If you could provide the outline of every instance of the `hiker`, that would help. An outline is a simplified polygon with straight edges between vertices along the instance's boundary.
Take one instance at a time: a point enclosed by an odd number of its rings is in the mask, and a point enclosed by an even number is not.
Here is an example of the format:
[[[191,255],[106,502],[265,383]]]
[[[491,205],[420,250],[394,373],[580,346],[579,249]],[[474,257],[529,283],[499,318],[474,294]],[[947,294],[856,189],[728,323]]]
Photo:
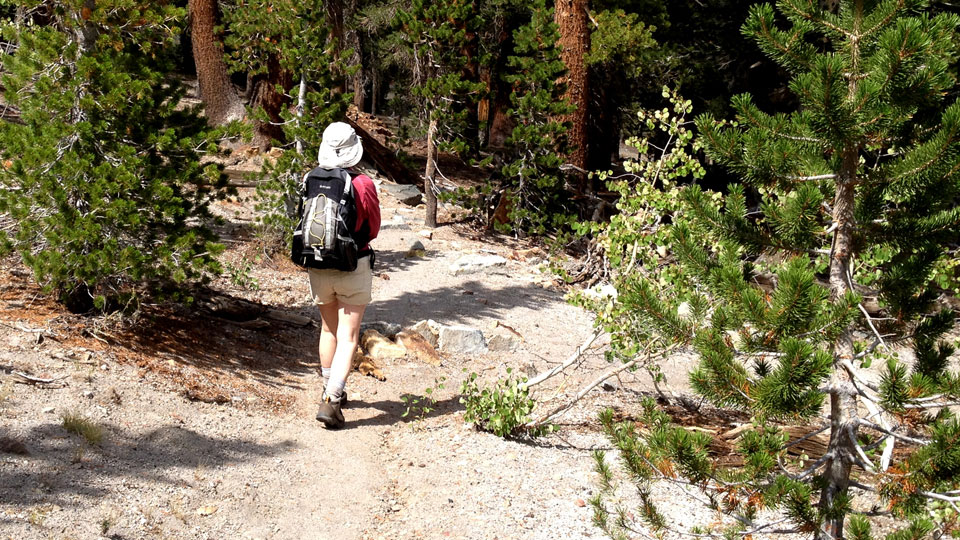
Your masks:
[[[319,343],[319,353],[324,384],[322,399],[316,418],[330,428],[341,428],[345,421],[340,407],[346,400],[345,386],[358,345],[360,326],[366,306],[371,300],[373,252],[368,242],[377,237],[380,227],[380,207],[375,185],[369,177],[348,170],[360,161],[363,151],[360,138],[349,124],[336,122],[329,125],[324,131],[318,155],[318,169],[346,169],[350,177],[356,209],[356,225],[353,236],[357,239],[356,271],[308,268],[311,296],[319,308],[322,321]]]

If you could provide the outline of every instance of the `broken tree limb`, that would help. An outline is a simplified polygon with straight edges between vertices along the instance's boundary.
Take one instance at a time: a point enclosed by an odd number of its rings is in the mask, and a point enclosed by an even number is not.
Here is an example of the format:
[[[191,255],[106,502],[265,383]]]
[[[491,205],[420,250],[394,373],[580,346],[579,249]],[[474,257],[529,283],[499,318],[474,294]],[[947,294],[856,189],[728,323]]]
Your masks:
[[[528,422],[525,427],[530,428],[542,425],[552,418],[565,411],[571,408],[590,391],[604,381],[620,373],[637,365],[642,360],[649,358],[649,356],[642,358],[636,358],[626,363],[605,372],[583,388],[573,399],[550,410],[545,414],[541,415],[538,419]]]
[[[546,414],[542,414],[538,419],[528,422],[525,427],[534,427],[545,423],[552,418],[565,411],[571,408],[590,391],[601,384],[606,380],[636,366],[647,362],[656,354],[665,354],[675,349],[677,345],[672,345],[662,350],[651,352],[654,343],[651,341],[639,355],[632,360],[621,365],[607,370],[598,377],[582,388],[573,399],[550,410]],[[588,345],[585,343],[584,348]]]
[[[542,373],[520,385],[520,389],[524,390],[541,383],[566,369],[577,361],[583,354],[604,331],[598,329],[580,346],[576,350],[567,360],[560,365],[546,372]]]
[[[316,321],[312,318],[289,312],[272,309],[265,314],[267,318],[297,326],[305,327],[306,326],[317,326]]]

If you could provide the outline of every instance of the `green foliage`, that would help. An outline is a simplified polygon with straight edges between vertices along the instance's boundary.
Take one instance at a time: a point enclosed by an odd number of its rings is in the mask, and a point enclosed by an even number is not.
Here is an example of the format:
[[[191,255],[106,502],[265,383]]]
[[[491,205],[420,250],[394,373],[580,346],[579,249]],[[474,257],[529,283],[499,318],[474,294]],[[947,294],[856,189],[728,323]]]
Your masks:
[[[0,123],[0,147],[5,165],[0,170],[0,214],[11,217],[13,225],[0,233],[0,247],[17,251],[46,291],[51,291],[76,312],[125,305],[134,309],[143,294],[177,290],[220,269],[215,258],[222,248],[205,224],[212,220],[207,204],[224,192],[225,180],[218,166],[201,164],[199,151],[216,151],[216,140],[224,134],[207,128],[197,109],[178,105],[185,89],[171,74],[178,50],[176,42],[186,11],[167,3],[145,5],[123,0],[104,0],[90,10],[79,1],[51,2],[52,24],[40,26],[17,20],[4,22],[2,30],[5,39],[17,45],[16,53],[3,55],[3,83],[5,104],[19,112],[21,121]],[[29,8],[36,3],[23,1],[17,4]]]
[[[260,289],[259,280],[252,276],[252,272],[254,269],[254,262],[245,257],[235,265],[229,262],[224,262],[224,269],[232,284],[244,290],[256,291]]]
[[[400,400],[405,404],[405,409],[401,416],[403,418],[413,418],[418,421],[421,421],[428,415],[436,409],[437,402],[433,392],[445,389],[445,376],[434,380],[434,386],[425,388],[423,395],[403,394]]]
[[[553,19],[553,10],[545,8],[544,0],[540,0],[531,7],[531,21],[514,32],[514,49],[507,62],[507,71],[502,77],[512,90],[510,96],[511,108],[506,112],[517,123],[505,143],[506,149],[502,155],[505,163],[501,169],[503,194],[507,199],[509,225],[501,224],[501,228],[542,234],[561,229],[571,221],[564,175],[560,169],[567,149],[566,132],[569,127],[557,119],[572,111],[572,106],[562,98],[564,87],[556,82],[566,70],[557,45],[559,33]]]
[[[643,64],[649,60],[646,52],[657,45],[651,34],[653,29],[641,21],[638,13],[626,13],[622,8],[597,12],[594,17],[596,30],[591,34],[591,49],[586,58],[587,64],[599,64],[605,67],[618,66],[630,75],[636,76],[640,74]]]
[[[696,119],[706,155],[740,178],[721,196],[692,185],[677,191],[675,206],[663,213],[657,194],[625,192],[618,208],[639,209],[612,223],[605,246],[618,296],[595,305],[602,323],[611,330],[616,353],[626,358],[647,346],[690,345],[700,359],[690,378],[694,390],[717,406],[738,408],[753,414],[754,431],[738,443],[745,467],[727,470],[701,455],[696,440],[647,412],[645,434],[608,429],[642,498],[638,513],[653,527],[663,527],[649,506],[647,478],[672,478],[656,460],[667,456],[676,475],[700,486],[715,506],[739,517],[740,524],[760,527],[750,500],[784,512],[798,530],[836,539],[857,505],[859,492],[835,466],[843,459],[879,470],[879,454],[867,452],[888,441],[888,426],[906,422],[918,430],[912,453],[875,477],[890,511],[911,523],[892,538],[915,538],[949,529],[949,517],[928,521],[931,500],[944,493],[953,498],[960,486],[960,460],[953,451],[960,428],[946,405],[960,397],[958,377],[947,370],[955,350],[941,341],[956,316],[935,306],[937,268],[941,279],[960,237],[960,104],[943,102],[954,89],[960,17],[925,12],[926,2],[841,2],[838,13],[824,12],[815,1],[790,1],[754,6],[742,31],[792,76],[789,87],[801,105],[794,113],[766,114],[748,94],[733,98],[734,121],[719,121],[707,114]],[[810,465],[786,461],[784,440],[773,424],[818,416],[829,395],[833,420],[828,456]],[[876,388],[865,382],[860,370],[878,358],[888,361]],[[890,342],[911,343],[915,359],[911,369],[884,347]],[[870,538],[869,516],[862,514],[849,519],[852,537]],[[861,292],[878,296],[881,315],[861,307]],[[647,237],[664,229],[659,252],[653,257]],[[860,423],[861,399],[870,399],[871,421]]]
[[[486,86],[477,79],[476,67],[480,59],[475,56],[480,52],[476,40],[478,30],[484,22],[476,3],[470,0],[457,0],[445,2],[431,2],[427,0],[412,0],[406,9],[400,8],[395,12],[394,25],[399,42],[413,61],[411,94],[417,101],[417,111],[422,119],[436,120],[438,127],[436,143],[440,151],[466,152],[472,142],[467,131],[467,109],[478,101]]]
[[[352,95],[339,91],[343,76],[351,71],[339,60],[334,58],[328,45],[329,33],[323,0],[295,1],[244,0],[224,9],[223,18],[226,30],[225,43],[229,49],[228,63],[234,71],[252,74],[265,74],[272,69],[289,73],[294,84],[289,88],[276,88],[284,98],[297,105],[293,108],[283,107],[281,118],[285,138],[296,151],[286,151],[275,161],[266,161],[262,174],[267,179],[257,186],[258,235],[268,252],[281,251],[289,247],[293,228],[298,218],[295,214],[295,202],[299,197],[299,183],[303,174],[316,165],[315,155],[326,126],[342,118]],[[254,112],[266,121],[265,113],[261,110]],[[341,58],[350,56],[350,50],[343,52]]]
[[[597,324],[611,335],[612,355],[624,361],[629,361],[656,342],[658,334],[690,340],[694,323],[706,315],[700,297],[674,269],[664,264],[673,258],[669,245],[672,227],[681,212],[679,180],[702,177],[703,169],[693,156],[699,148],[690,129],[691,103],[665,87],[662,94],[669,102],[669,107],[652,111],[642,110],[637,115],[645,130],[641,135],[627,140],[642,156],[638,160],[625,162],[626,175],[614,177],[612,172],[602,172],[599,177],[608,181],[608,188],[619,195],[616,205],[616,212],[607,224],[587,222],[577,225],[578,232],[593,236],[615,272],[612,277],[617,296],[594,298],[578,295],[574,299],[597,314]],[[691,308],[689,317],[679,315],[676,308],[683,303]]]
[[[664,50],[653,37],[657,24],[665,22],[655,14],[666,2],[642,2],[643,6],[629,6],[630,2],[612,2],[607,5],[592,3],[592,20],[589,51],[585,58],[589,71],[591,83],[602,89],[602,114],[607,116],[603,123],[609,133],[593,133],[604,138],[604,147],[610,147],[614,142],[619,143],[620,133],[633,133],[640,127],[642,120],[633,117],[633,112],[649,102],[643,99],[648,94],[656,94],[665,80],[656,78],[653,74],[657,61],[665,55]]]
[[[535,407],[535,403],[529,395],[529,391],[524,385],[526,378],[514,378],[511,374],[513,369],[508,367],[506,379],[498,381],[492,388],[481,388],[477,382],[478,377],[477,373],[470,373],[462,383],[460,401],[466,407],[464,421],[475,424],[481,430],[488,431],[500,437],[539,436],[546,434],[551,430],[550,426],[539,426],[531,428],[526,426]]]

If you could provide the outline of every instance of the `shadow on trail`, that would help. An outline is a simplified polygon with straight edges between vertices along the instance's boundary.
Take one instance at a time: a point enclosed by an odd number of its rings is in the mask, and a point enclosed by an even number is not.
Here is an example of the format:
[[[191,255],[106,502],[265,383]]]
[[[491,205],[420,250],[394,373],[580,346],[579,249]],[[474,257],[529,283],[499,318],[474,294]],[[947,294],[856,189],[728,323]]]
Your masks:
[[[192,366],[212,375],[212,379],[195,381],[198,385],[218,384],[217,376],[231,376],[259,383],[273,389],[301,387],[288,375],[303,376],[317,370],[316,343],[318,331],[313,325],[299,326],[257,315],[233,320],[217,316],[205,310],[174,309],[160,309],[148,315],[149,320],[121,334],[114,336],[114,344],[130,352],[138,366],[166,375],[175,375],[175,379],[186,387],[190,387],[189,374],[177,373],[177,366]],[[272,309],[309,317],[318,320],[319,314],[296,310],[290,306],[274,306],[244,302],[264,314]],[[222,394],[229,394],[229,381],[223,379]],[[220,299],[236,300],[228,295],[219,294]]]
[[[464,406],[459,403],[459,395],[454,395],[449,398],[437,401],[432,404],[413,405],[409,406],[401,400],[384,400],[378,401],[350,400],[349,405],[343,410],[346,417],[346,423],[343,429],[347,431],[354,428],[392,426],[404,423],[410,423],[422,420],[450,415],[463,410]],[[374,409],[380,413],[370,417],[354,419],[356,415],[350,413],[351,409]],[[410,413],[406,416],[402,416],[409,408]],[[423,409],[422,406],[427,406],[428,410]]]
[[[367,310],[366,320],[383,320],[400,324],[405,327],[426,319],[432,319],[444,324],[456,324],[472,320],[485,319],[496,320],[503,317],[508,310],[519,307],[537,310],[543,308],[550,303],[563,301],[557,293],[528,283],[511,285],[500,288],[493,288],[477,280],[470,280],[458,286],[429,289],[429,284],[425,284],[424,290],[408,292],[397,297],[372,303]]]
[[[105,437],[101,446],[90,446],[78,436],[67,433],[60,424],[52,422],[35,427],[17,438],[25,442],[30,454],[0,464],[0,502],[23,507],[41,503],[54,503],[69,507],[77,497],[99,497],[116,490],[121,481],[126,487],[137,489],[134,484],[153,482],[175,486],[193,486],[206,471],[212,471],[242,463],[277,456],[296,448],[295,443],[286,439],[268,445],[241,438],[215,438],[182,427],[167,425],[143,434],[131,433],[115,425],[104,425]]]
[[[418,263],[437,258],[441,253],[434,251],[421,252],[414,254],[409,252],[390,250],[383,250],[377,249],[373,272],[375,276],[385,273],[404,271],[416,266]]]

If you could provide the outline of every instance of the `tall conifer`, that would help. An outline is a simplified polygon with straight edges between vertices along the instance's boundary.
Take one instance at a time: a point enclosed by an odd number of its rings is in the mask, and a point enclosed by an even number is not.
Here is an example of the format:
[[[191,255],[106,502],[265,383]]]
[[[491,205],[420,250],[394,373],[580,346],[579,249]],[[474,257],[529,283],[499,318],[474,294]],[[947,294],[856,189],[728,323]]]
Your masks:
[[[274,91],[294,107],[282,107],[279,112],[279,129],[293,151],[284,152],[277,160],[266,162],[263,173],[269,180],[258,185],[258,193],[262,239],[273,249],[281,249],[291,241],[291,232],[296,219],[295,204],[302,175],[316,165],[316,154],[326,125],[342,119],[351,96],[340,91],[344,85],[343,73],[351,72],[335,54],[330,39],[329,11],[323,0],[296,1],[292,0],[243,0],[226,9],[224,15],[228,30],[225,41],[230,48],[229,64],[233,70],[266,77],[273,69],[286,73],[296,83],[289,88],[277,87]],[[260,110],[254,112],[263,123],[271,121],[266,111]],[[337,54],[345,52],[337,47]]]
[[[424,184],[426,199],[426,226],[433,227],[437,225],[437,189],[435,180],[438,151],[449,150],[462,153],[469,146],[463,138],[468,118],[468,109],[475,104],[484,88],[483,83],[467,76],[470,72],[467,65],[471,60],[466,53],[483,22],[476,3],[471,0],[453,0],[445,2],[432,2],[428,0],[412,0],[408,8],[398,10],[395,19],[397,30],[412,60],[413,84],[411,91],[418,101],[419,114],[427,121],[427,159]]]

